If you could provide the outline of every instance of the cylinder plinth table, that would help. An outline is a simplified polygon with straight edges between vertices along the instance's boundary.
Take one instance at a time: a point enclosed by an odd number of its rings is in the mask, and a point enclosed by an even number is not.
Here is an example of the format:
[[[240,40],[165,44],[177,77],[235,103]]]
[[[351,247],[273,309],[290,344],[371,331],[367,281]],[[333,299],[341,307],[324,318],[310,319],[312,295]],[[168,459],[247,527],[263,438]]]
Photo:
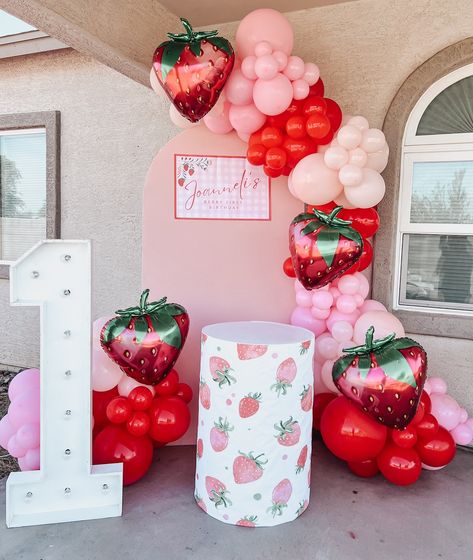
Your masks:
[[[305,329],[284,324],[252,321],[214,324],[205,327],[202,331],[201,369],[195,491],[196,503],[209,515],[226,523],[249,527],[273,526],[296,519],[307,507],[309,502],[312,423],[314,334]]]

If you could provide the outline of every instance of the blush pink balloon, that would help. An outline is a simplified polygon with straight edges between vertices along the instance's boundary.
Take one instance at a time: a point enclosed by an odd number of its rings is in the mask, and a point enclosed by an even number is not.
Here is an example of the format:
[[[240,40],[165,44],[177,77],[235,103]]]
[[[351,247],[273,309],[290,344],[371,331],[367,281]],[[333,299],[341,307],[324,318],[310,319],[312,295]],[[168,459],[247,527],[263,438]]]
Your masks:
[[[26,449],[19,445],[15,434],[9,440],[7,444],[7,449],[9,454],[16,458],[18,458],[23,457],[26,453],[27,449]]]
[[[466,409],[462,408],[460,410],[460,417],[459,421],[461,425],[462,424],[465,423],[468,419],[468,413]]]
[[[436,377],[429,377],[428,380],[431,393],[444,394],[448,393],[447,392],[447,384],[442,378]]]
[[[360,284],[360,288],[359,292],[361,296],[365,299],[368,296],[370,288],[369,283],[366,277],[360,272],[356,272],[354,275],[358,280]]]
[[[352,116],[347,120],[347,124],[351,125],[356,127],[362,131],[369,129],[369,123],[367,119],[365,117],[361,116]]]
[[[360,308],[364,303],[364,298],[358,293],[356,294],[353,295],[353,296],[355,300],[357,308]]]
[[[349,323],[345,321],[338,321],[333,324],[331,331],[332,337],[339,343],[344,343],[346,347],[346,342],[350,341],[353,335],[353,326]]]
[[[38,423],[40,418],[40,399],[39,388],[34,388],[19,394],[10,405],[8,412],[9,419],[11,424],[14,428],[19,429],[23,424],[30,423]]]
[[[334,300],[333,296],[329,291],[323,290],[313,290],[312,293],[312,303],[314,307],[325,310],[329,310],[332,305]]]
[[[473,418],[468,418],[468,420],[464,423],[467,424],[470,428],[472,431],[473,429]]]
[[[261,41],[261,42],[255,45],[254,52],[257,58],[264,57],[264,56],[272,54],[273,50],[273,49],[271,45],[268,41]]]
[[[338,172],[327,167],[325,164],[323,155],[316,153],[307,156],[298,162],[293,171],[292,182],[292,188],[295,196],[305,203],[316,205],[321,205],[333,201],[343,190],[343,186],[339,181],[338,176]]]
[[[322,337],[316,338],[315,350],[316,354],[321,357],[325,360],[331,359],[335,359],[338,355],[338,343],[333,337],[329,336]]]
[[[138,382],[134,379],[126,375],[125,374],[118,385],[118,391],[121,396],[128,397],[129,393],[135,388],[139,386],[143,386],[148,388],[152,393],[154,397],[155,391],[153,385],[145,385]]]
[[[349,154],[347,150],[340,146],[331,146],[324,152],[324,161],[327,166],[331,169],[335,170],[339,170],[348,163],[349,158]]]
[[[366,333],[372,325],[375,329],[374,336],[375,340],[383,338],[392,333],[396,333],[396,337],[401,337],[405,336],[405,331],[400,321],[393,315],[386,311],[368,311],[359,317],[354,326],[354,334],[353,339],[357,344],[361,344],[365,342]]]
[[[332,282],[332,287],[329,288],[329,293],[331,293],[334,299],[335,299],[340,296],[341,292],[334,286],[333,287],[334,282]]]
[[[360,282],[357,276],[353,274],[348,274],[343,276],[338,279],[337,287],[342,294],[349,295],[354,295],[358,293],[360,289]]]
[[[357,308],[356,301],[352,295],[347,295],[342,293],[337,299],[336,304],[336,309],[342,313],[349,314],[354,313]]]
[[[367,167],[360,169],[362,176],[362,181],[356,186],[345,186],[344,194],[350,204],[352,204],[358,208],[370,208],[376,206],[383,198],[386,190],[384,178],[376,171]]]
[[[348,150],[352,150],[359,146],[362,140],[362,132],[356,127],[348,124],[341,127],[337,134],[337,140],[339,145]]]
[[[466,424],[463,423],[459,424],[450,432],[456,444],[463,445],[469,445],[473,440],[473,430]]]
[[[311,307],[312,305],[312,293],[306,290],[304,291],[298,291],[296,294],[296,302],[298,306],[303,307]]]
[[[295,56],[290,56],[288,59],[287,64],[284,70],[284,74],[289,80],[294,81],[302,78],[304,74],[305,70],[305,66],[304,62],[301,57]]]
[[[321,372],[322,364],[318,363],[319,362],[314,362],[314,394],[318,394],[322,393],[329,392],[328,388],[325,385],[322,380],[321,376]]]
[[[387,310],[385,306],[381,303],[375,300],[373,300],[369,299],[364,302],[360,309],[361,313],[365,313],[369,311],[382,311],[386,312]]]
[[[40,451],[39,447],[34,449],[30,449],[26,452],[24,456],[18,459],[18,463],[21,470],[23,471],[40,470]]]
[[[363,179],[363,173],[361,168],[355,165],[347,164],[342,167],[339,171],[339,179],[342,184],[346,187],[356,187],[360,185]]]
[[[327,327],[329,331],[331,331],[335,323],[339,321],[346,321],[353,326],[356,322],[360,315],[358,308],[353,312],[349,314],[343,313],[336,309],[332,309],[330,316],[327,320]]]
[[[233,127],[230,121],[229,117],[230,103],[225,101],[222,111],[214,113],[213,109],[203,118],[203,122],[210,131],[216,134],[226,134],[232,131]]]
[[[253,92],[253,98],[256,108],[265,115],[272,116],[277,115],[285,111],[289,106],[293,99],[293,92],[292,85],[289,79],[281,73],[277,73],[272,79],[267,80],[259,79],[255,82]]]
[[[252,101],[252,97],[254,81],[249,79],[244,76],[241,70],[233,70],[228,79],[225,88],[225,93],[227,101],[235,105],[249,105]]]
[[[238,137],[245,143],[248,143],[249,139],[251,135],[250,133],[242,132],[237,132]]]
[[[370,153],[378,152],[383,149],[386,144],[385,134],[379,129],[371,128],[373,129],[364,130],[362,134],[361,147],[365,152]]]
[[[298,100],[305,99],[309,94],[309,89],[310,89],[309,85],[304,79],[299,79],[292,82],[293,94],[293,99]]]
[[[325,320],[330,316],[330,309],[321,309],[317,307],[311,307],[311,312],[312,314],[316,319],[320,319]]]
[[[0,419],[0,446],[6,449],[9,440],[15,433],[16,429],[11,424],[7,413],[3,418]]]
[[[352,204],[351,204],[345,196],[343,192],[341,194],[337,196],[337,198],[333,201],[338,205],[336,206],[341,206],[346,209],[353,209],[356,207]]]
[[[320,77],[320,71],[318,66],[313,63],[309,62],[304,64],[304,71],[303,78],[308,84],[310,86],[314,85]]]
[[[354,149],[349,151],[348,163],[362,168],[366,165],[368,161],[368,157],[365,151],[358,147]]]
[[[8,396],[10,401],[14,401],[17,397],[19,395],[31,389],[37,389],[39,392],[40,380],[40,374],[39,369],[35,368],[24,370],[17,374],[12,380],[9,385],[8,392]]]
[[[91,384],[93,390],[100,392],[107,391],[117,386],[125,374],[123,372],[115,362],[111,360],[100,345],[100,333],[104,325],[110,319],[107,317],[102,317],[93,322],[92,351]]]
[[[384,148],[380,151],[372,153],[367,154],[367,159],[366,166],[380,173],[386,168],[388,162],[389,156],[389,148],[387,143]]]
[[[306,291],[304,286],[296,279],[294,282],[294,289],[296,293],[299,291]]]
[[[27,450],[34,448],[39,447],[40,443],[40,427],[39,423],[35,423],[31,424],[24,424],[17,430],[16,435],[16,440],[19,446]]]
[[[232,105],[229,110],[229,119],[231,124],[237,131],[250,134],[261,128],[267,118],[258,110],[254,104],[250,104],[243,106],[238,106]]]
[[[322,365],[321,372],[321,378],[323,382],[330,392],[339,393],[339,392],[335,385],[333,381],[332,372],[334,361],[328,360]]]
[[[254,68],[256,76],[264,80],[270,80],[274,78],[278,72],[278,64],[276,58],[270,54],[265,54],[267,55],[260,56],[256,59]]]
[[[263,8],[252,11],[241,20],[236,32],[236,43],[237,51],[241,57],[245,57],[249,55],[253,55],[257,44],[263,41],[267,41],[273,49],[281,51],[288,55],[292,52],[294,40],[292,27],[288,20],[279,12],[273,9],[267,8]]]
[[[459,423],[461,412],[460,406],[458,404],[449,394],[443,394],[431,393],[430,397],[432,405],[432,413],[438,421],[441,426],[450,431],[454,429]]]
[[[255,71],[255,67],[256,57],[253,55],[244,58],[241,65],[241,71],[244,77],[250,80],[256,80],[257,76]]]
[[[305,328],[309,330],[315,334],[315,336],[318,336],[325,332],[326,328],[326,324],[324,320],[321,320],[314,318],[309,308],[296,307],[293,312],[290,320],[291,324],[297,326]]]
[[[283,71],[287,64],[288,58],[287,54],[281,51],[275,51],[272,53],[274,58],[276,59],[278,66],[278,71]]]

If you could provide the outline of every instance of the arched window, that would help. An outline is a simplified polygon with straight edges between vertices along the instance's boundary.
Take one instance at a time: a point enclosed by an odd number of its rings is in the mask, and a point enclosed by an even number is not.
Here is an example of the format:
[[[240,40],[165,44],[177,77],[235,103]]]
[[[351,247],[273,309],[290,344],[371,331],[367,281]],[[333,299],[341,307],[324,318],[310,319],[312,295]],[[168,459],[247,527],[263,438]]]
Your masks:
[[[453,69],[446,68],[446,72],[427,84],[429,68],[438,75],[439,65],[431,62],[437,57],[444,56],[451,46],[426,63],[409,77],[398,92],[387,114],[384,128],[391,146],[394,138],[397,143],[391,153],[391,161],[386,173],[387,187],[394,191],[380,207],[381,219],[386,219],[389,227],[384,233],[382,227],[376,243],[377,252],[374,270],[373,291],[392,311],[401,317],[409,332],[447,336],[472,337],[473,327],[473,55],[468,62]],[[450,66],[459,63],[450,57]],[[414,89],[420,90],[419,95],[413,96]]]

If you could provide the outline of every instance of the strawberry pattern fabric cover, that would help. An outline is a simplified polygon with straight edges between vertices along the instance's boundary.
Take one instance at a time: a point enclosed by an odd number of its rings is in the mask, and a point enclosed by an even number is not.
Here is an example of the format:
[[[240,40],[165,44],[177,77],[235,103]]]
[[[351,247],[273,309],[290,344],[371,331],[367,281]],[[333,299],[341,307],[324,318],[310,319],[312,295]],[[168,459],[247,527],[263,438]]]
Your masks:
[[[227,323],[205,327],[202,332],[201,372],[195,494],[196,503],[210,515],[224,522],[246,527],[273,526],[294,520],[307,508],[309,502],[312,425],[314,336],[309,330],[275,323],[247,322],[243,323]]]

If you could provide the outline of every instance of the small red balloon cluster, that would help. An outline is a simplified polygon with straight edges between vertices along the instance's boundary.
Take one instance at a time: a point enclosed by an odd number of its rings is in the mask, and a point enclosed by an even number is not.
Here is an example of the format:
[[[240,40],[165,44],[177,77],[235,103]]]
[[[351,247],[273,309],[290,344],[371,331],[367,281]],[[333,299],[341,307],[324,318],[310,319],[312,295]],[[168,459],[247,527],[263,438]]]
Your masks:
[[[142,478],[150,467],[153,457],[153,446],[161,447],[182,437],[188,429],[190,422],[190,413],[187,404],[192,398],[192,390],[189,385],[179,382],[179,376],[175,370],[171,370],[164,380],[154,387],[156,396],[145,386],[135,387],[127,397],[119,396],[116,388],[106,392],[93,392],[94,437],[93,444],[93,464],[124,462],[124,485],[130,485]]]
[[[446,466],[454,458],[456,449],[454,440],[448,431],[439,425],[437,420],[431,413],[430,396],[423,390],[417,411],[413,419],[404,430],[390,429],[378,422],[361,410],[345,397],[327,393],[316,395],[314,402],[314,428],[320,430],[324,443],[335,456],[347,462],[349,469],[355,474],[361,477],[372,477],[380,472],[391,483],[402,486],[411,485],[420,478],[422,467],[433,470]]]
[[[320,80],[311,88],[311,92],[307,98],[302,100],[294,100],[286,111],[278,115],[267,117],[265,125],[250,136],[247,157],[250,164],[258,166],[263,165],[265,174],[273,178],[283,175],[288,176],[291,171],[300,160],[310,154],[316,153],[319,145],[325,145],[331,142],[335,133],[341,125],[342,113],[337,103],[331,99],[323,97],[324,91],[324,83]]]

